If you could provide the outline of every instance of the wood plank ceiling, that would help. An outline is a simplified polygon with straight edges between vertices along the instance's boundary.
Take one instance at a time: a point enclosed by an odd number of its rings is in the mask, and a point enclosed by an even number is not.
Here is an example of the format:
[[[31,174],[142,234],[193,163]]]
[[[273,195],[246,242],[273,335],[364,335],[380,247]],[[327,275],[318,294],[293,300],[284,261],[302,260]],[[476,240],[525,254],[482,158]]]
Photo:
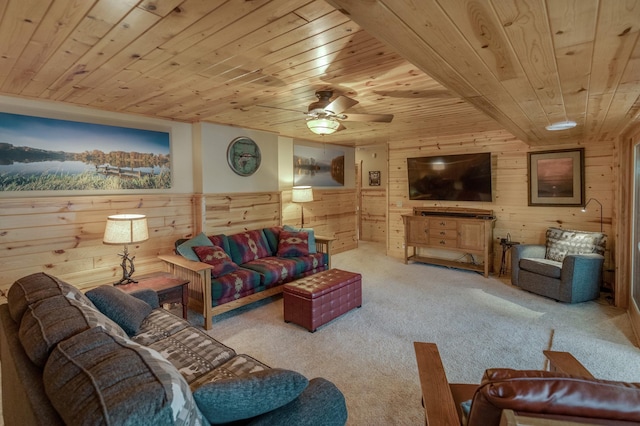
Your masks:
[[[210,122],[268,131],[295,138],[351,145],[361,145],[504,128],[531,145],[588,143],[613,138],[638,119],[640,108],[640,0],[327,0],[0,0],[0,94],[68,103],[107,110],[189,122]],[[395,114],[392,123],[344,122],[346,129],[329,136],[316,136],[305,127],[305,111],[319,89],[329,89],[360,101],[347,112]],[[567,119],[577,121],[577,128],[563,132],[548,132],[545,125]]]

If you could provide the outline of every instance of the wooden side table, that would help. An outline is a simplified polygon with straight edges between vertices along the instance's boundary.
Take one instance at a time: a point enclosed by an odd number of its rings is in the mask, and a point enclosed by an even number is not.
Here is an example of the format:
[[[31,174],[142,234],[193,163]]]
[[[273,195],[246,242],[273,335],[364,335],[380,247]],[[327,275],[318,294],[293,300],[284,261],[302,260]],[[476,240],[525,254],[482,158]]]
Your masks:
[[[160,305],[167,303],[181,303],[183,310],[183,318],[187,320],[188,302],[188,287],[189,281],[175,276],[166,272],[158,272],[134,277],[139,282],[123,285],[119,285],[116,287],[128,293],[141,289],[151,289],[157,292]]]

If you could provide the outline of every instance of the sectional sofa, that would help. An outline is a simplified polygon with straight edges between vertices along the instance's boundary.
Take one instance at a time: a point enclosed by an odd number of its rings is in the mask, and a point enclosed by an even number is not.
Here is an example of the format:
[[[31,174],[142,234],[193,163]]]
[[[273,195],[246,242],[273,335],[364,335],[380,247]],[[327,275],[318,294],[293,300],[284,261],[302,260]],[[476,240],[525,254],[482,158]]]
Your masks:
[[[8,292],[8,303],[0,304],[0,350],[2,373],[2,396],[4,425],[106,424],[111,425],[138,424],[169,425],[232,424],[273,425],[345,425],[347,416],[344,397],[337,387],[323,378],[308,379],[294,371],[271,368],[250,356],[239,354],[186,321],[159,307],[157,295],[153,290],[142,290],[131,295],[109,285],[95,288],[84,294],[72,286],[50,275],[38,273],[17,280]]]
[[[315,235],[313,229],[302,229],[285,226],[277,226],[228,235],[220,234],[207,236],[203,232],[187,240],[177,240],[176,245],[176,254],[158,256],[165,262],[167,271],[182,278],[189,280],[189,307],[203,314],[205,329],[211,329],[213,316],[282,292],[282,284],[323,271],[330,268],[331,243],[332,239]]]

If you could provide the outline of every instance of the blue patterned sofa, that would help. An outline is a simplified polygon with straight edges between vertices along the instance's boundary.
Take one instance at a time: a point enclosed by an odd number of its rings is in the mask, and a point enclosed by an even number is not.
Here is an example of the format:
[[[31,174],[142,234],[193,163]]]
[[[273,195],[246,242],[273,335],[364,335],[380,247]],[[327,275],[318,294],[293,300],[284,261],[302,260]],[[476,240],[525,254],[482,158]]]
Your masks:
[[[128,294],[110,285],[95,288],[84,294],[74,287],[47,274],[38,273],[16,280],[7,294],[8,303],[0,304],[0,350],[2,373],[2,396],[4,425],[59,425],[63,424],[152,425],[248,424],[255,425],[345,425],[347,413],[343,394],[330,382],[321,378],[309,380],[294,371],[271,368],[247,355],[239,354],[181,318],[159,307],[157,294],[150,289]]]
[[[578,303],[599,298],[607,236],[603,233],[579,231],[552,227],[547,230],[545,244],[523,244],[513,246],[511,254],[511,280],[512,284],[528,291],[567,303]]]
[[[286,226],[277,226],[228,235],[220,234],[207,236],[204,232],[188,240],[177,240],[176,245],[176,255],[162,255],[158,257],[165,262],[168,271],[175,275],[189,280],[189,307],[203,314],[205,329],[211,329],[213,316],[282,292],[282,284],[325,270],[330,268],[330,246],[332,239],[315,235],[312,229],[299,229]]]

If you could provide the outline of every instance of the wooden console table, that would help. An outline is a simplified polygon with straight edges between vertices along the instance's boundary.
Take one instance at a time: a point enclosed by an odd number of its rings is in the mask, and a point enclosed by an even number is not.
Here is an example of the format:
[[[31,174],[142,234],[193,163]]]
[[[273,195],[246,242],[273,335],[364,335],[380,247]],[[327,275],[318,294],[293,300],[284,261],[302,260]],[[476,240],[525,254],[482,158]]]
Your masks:
[[[405,257],[405,265],[410,260],[420,262],[471,270],[484,273],[485,278],[489,276],[491,265],[491,256],[493,252],[492,233],[495,218],[492,210],[439,207],[413,208],[413,215],[403,215],[405,231],[404,241]],[[416,248],[436,249],[482,256],[484,265],[480,265],[418,254]],[[409,254],[410,246],[413,254]]]

